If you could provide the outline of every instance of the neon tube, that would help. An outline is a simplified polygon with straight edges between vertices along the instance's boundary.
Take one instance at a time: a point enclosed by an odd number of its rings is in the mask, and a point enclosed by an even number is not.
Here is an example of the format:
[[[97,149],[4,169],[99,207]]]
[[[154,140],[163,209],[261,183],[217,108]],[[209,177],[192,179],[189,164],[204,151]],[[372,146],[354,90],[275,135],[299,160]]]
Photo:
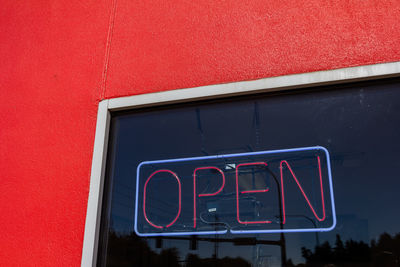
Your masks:
[[[161,229],[164,227],[155,224],[148,219],[146,211],[146,197],[147,185],[151,178],[156,174],[162,172],[166,172],[172,174],[177,181],[178,182],[179,194],[179,207],[178,212],[176,216],[169,224],[165,226],[167,228],[171,226],[176,222],[180,215],[181,211],[181,184],[180,180],[177,175],[173,172],[169,170],[165,169],[161,169],[163,170],[158,170],[152,173],[145,182],[143,196],[143,211],[145,219],[150,225],[156,228]]]
[[[224,234],[228,232],[232,234],[252,234],[302,232],[325,232],[333,230],[337,224],[336,216],[334,194],[329,152],[326,148],[319,146],[308,147],[285,149],[242,153],[205,156],[168,159],[141,162],[136,169],[136,195],[135,199],[134,230],[137,235],[142,237],[155,236],[173,236],[196,235]],[[255,156],[267,156],[261,160],[267,161],[269,155],[275,155],[282,154],[281,159],[287,157],[282,153],[304,153],[322,153],[326,156],[320,158],[318,164],[325,164],[319,167],[321,198],[325,200],[322,204],[322,209],[325,209],[326,215],[324,221],[323,226],[310,228],[296,228],[272,229],[263,228],[252,229],[251,225],[235,228],[220,230],[206,228],[197,231],[198,228],[184,227],[181,229],[174,229],[174,231],[166,231],[166,226],[162,225],[156,225],[164,228],[151,227],[147,230],[143,229],[143,225],[148,223],[143,216],[140,216],[142,207],[142,199],[144,186],[144,180],[150,178],[147,176],[140,177],[145,166],[150,166],[153,168],[160,164],[166,166],[159,169],[169,168],[164,164],[175,163],[173,164],[188,163],[193,164],[193,169],[206,161],[219,159],[233,163],[238,163],[244,159]],[[181,179],[182,185],[182,190],[185,188],[186,180]],[[245,192],[249,190],[241,190],[245,193],[264,193],[262,192]],[[238,188],[234,188],[236,194],[240,193]],[[284,196],[284,192],[280,191],[281,197]],[[281,173],[281,180],[283,180],[283,173]],[[323,215],[320,215],[319,219],[323,219]],[[187,182],[193,181],[190,177]],[[210,161],[210,165],[215,164]],[[322,178],[327,179],[322,182]],[[257,227],[268,224],[262,224]],[[282,166],[286,163],[282,162]],[[184,208],[182,205],[182,213]],[[225,187],[228,181],[226,180]],[[322,172],[326,169],[326,172]]]
[[[216,167],[212,166],[208,166],[206,167],[200,167],[195,169],[193,175],[193,191],[194,189],[193,198],[193,209],[194,213],[193,222],[193,227],[196,228],[197,218],[197,214],[196,191],[196,172],[200,170],[211,169],[217,170],[222,176],[222,184],[221,186],[217,191],[213,193],[201,194],[197,195],[200,197],[210,196],[214,196],[220,193],[223,189],[225,185],[225,176],[223,172],[223,171]]]
[[[322,203],[323,215],[321,219],[316,213],[312,205],[304,191],[296,176],[291,168],[289,164],[286,160],[282,160],[280,164],[281,182],[282,205],[283,213],[283,222],[281,223],[285,224],[286,223],[286,219],[284,191],[283,174],[283,162],[287,166],[298,186],[300,190],[307,202],[311,210],[318,221],[324,221],[326,217],[325,208],[323,189],[322,179],[321,168],[320,158],[321,157],[317,156],[318,161],[319,175],[320,180],[321,198]]]
[[[241,224],[263,224],[270,223],[272,222],[268,220],[264,221],[242,221],[240,220],[239,201],[239,188],[238,175],[239,169],[242,165],[243,166],[262,165],[267,166],[267,163],[263,162],[256,162],[252,163],[246,163],[238,164],[236,168],[236,209],[237,221]],[[268,192],[269,188],[261,190],[253,190],[241,191],[242,194],[249,193],[253,193]]]

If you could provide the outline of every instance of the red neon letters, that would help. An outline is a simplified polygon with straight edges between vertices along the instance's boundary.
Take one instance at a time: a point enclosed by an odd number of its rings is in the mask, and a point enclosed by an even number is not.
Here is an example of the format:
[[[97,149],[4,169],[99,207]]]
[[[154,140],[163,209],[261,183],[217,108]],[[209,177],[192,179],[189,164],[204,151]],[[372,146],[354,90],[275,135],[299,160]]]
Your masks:
[[[152,173],[147,179],[144,184],[143,197],[143,215],[148,224],[157,229],[170,228],[179,219],[182,207],[182,202],[181,181],[177,174],[167,169],[161,169]],[[159,225],[156,224],[149,219],[146,212],[146,196],[148,184],[152,177],[159,173],[167,173],[175,178],[178,184],[178,192],[179,196],[177,213],[174,219],[165,226]],[[222,193],[225,186],[226,180],[225,173],[219,168],[214,166],[196,167],[193,173],[193,228],[197,228],[197,204],[198,198],[216,196]],[[281,224],[286,224],[286,215],[285,198],[284,181],[283,168],[286,167],[289,171],[292,177],[311,211],[317,220],[321,222],[326,219],[325,200],[324,196],[323,183],[321,169],[321,161],[319,155],[317,157],[319,180],[319,187],[321,195],[322,211],[322,216],[319,216],[310,201],[302,186],[288,161],[284,160],[280,160],[280,194],[281,201],[282,219]],[[266,162],[250,162],[237,164],[235,173],[236,204],[236,219],[237,223],[246,225],[249,224],[270,224],[271,220],[243,221],[240,217],[240,195],[247,194],[255,194],[270,193],[268,187],[264,188],[249,190],[239,190],[239,176],[240,168],[248,166],[268,166]],[[196,185],[198,177],[198,173],[206,170],[214,170],[220,174],[222,179],[220,187],[215,192],[211,192],[198,194],[197,192]]]
[[[322,178],[321,169],[320,157],[318,155],[317,160],[318,158],[318,164],[320,183],[321,196],[322,206],[322,211],[323,215],[321,219],[316,213],[314,208],[310,202],[302,187],[293,171],[290,166],[288,162],[286,160],[282,160],[280,163],[281,183],[282,208],[283,216],[283,222],[281,223],[285,224],[286,223],[285,202],[284,193],[283,172],[283,164],[285,164],[288,168],[293,178],[297,184],[302,194],[311,210],[318,221],[324,221],[326,216],[325,213],[325,204],[323,190]]]
[[[261,224],[270,223],[272,222],[268,220],[262,221],[241,221],[240,217],[239,204],[239,177],[238,179],[239,173],[239,168],[242,166],[249,166],[262,165],[267,166],[267,163],[263,162],[255,162],[253,163],[248,163],[238,164],[236,168],[236,211],[237,221],[241,224]],[[241,194],[257,193],[264,192],[268,192],[269,188],[266,189],[241,191]]]
[[[194,198],[193,196],[194,201],[193,206],[194,215],[193,220],[194,226],[192,227],[196,228],[197,216],[196,205],[197,207],[196,200],[196,172],[200,170],[212,169],[216,170],[221,174],[222,178],[222,184],[220,188],[215,192],[213,193],[200,194],[197,196],[201,197],[210,196],[214,196],[220,193],[223,189],[225,185],[225,176],[223,172],[223,171],[216,167],[210,166],[208,167],[203,167],[197,168],[194,170],[193,177],[193,186],[194,194],[193,192]]]
[[[158,170],[152,173],[145,182],[143,196],[143,211],[145,219],[150,225],[156,228],[161,229],[164,227],[160,226],[153,223],[148,219],[146,212],[146,195],[147,185],[150,180],[154,175],[158,173],[165,172],[172,174],[177,181],[178,182],[179,194],[179,206],[177,214],[175,218],[167,225],[166,226],[167,228],[171,226],[176,222],[180,215],[181,211],[181,184],[180,180],[176,174],[170,170],[162,169],[163,170]]]

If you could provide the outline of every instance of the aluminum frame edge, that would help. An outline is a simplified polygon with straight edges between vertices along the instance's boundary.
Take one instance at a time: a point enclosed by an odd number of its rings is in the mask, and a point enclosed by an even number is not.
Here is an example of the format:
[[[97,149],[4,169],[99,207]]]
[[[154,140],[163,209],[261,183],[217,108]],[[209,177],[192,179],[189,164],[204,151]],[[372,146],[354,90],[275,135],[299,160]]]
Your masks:
[[[166,91],[128,96],[109,99],[109,110],[115,111],[154,105],[174,103],[212,98],[217,98],[230,96],[268,92],[308,87],[312,87],[326,85],[386,78],[400,76],[400,61],[397,62],[383,63],[353,67],[303,73],[272,77],[255,80],[234,82],[230,83],[210,85],[181,89],[175,89]]]
[[[88,199],[84,235],[83,246],[82,251],[81,266],[84,267],[96,266],[97,258],[98,244],[103,193],[105,170],[108,140],[110,120],[110,113],[108,109],[109,100],[104,100],[99,102],[96,127],[92,161],[90,181],[89,194]]]

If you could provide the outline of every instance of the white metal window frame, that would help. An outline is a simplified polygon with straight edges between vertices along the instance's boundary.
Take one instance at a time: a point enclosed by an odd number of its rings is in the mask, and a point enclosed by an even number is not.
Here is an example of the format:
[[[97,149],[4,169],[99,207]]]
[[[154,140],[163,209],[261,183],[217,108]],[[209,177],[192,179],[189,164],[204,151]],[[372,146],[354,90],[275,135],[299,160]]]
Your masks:
[[[111,112],[116,111],[133,109],[152,106],[157,106],[174,103],[189,102],[205,99],[215,99],[229,96],[246,95],[265,92],[288,90],[292,90],[301,88],[378,79],[400,76],[400,61],[397,62],[385,63],[306,73],[288,75],[245,81],[181,89],[109,99],[103,100],[99,103],[98,110],[94,145],[91,171],[89,195],[88,200],[81,263],[82,267],[96,266],[100,225],[104,181],[108,139]]]

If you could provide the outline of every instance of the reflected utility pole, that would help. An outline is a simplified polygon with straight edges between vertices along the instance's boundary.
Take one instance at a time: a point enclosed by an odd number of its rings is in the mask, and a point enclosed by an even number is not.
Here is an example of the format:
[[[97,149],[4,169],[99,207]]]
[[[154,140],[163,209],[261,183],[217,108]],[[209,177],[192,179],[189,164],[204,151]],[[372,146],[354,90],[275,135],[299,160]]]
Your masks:
[[[279,213],[279,219],[280,229],[283,230],[284,228],[283,222],[282,207],[281,191],[279,182],[274,173],[270,170],[268,166],[267,165],[267,169],[269,173],[270,173],[274,180],[278,189],[278,193]],[[285,237],[283,232],[280,232],[280,236],[281,256],[281,260],[282,266],[286,266],[287,259],[286,252],[286,244]]]

